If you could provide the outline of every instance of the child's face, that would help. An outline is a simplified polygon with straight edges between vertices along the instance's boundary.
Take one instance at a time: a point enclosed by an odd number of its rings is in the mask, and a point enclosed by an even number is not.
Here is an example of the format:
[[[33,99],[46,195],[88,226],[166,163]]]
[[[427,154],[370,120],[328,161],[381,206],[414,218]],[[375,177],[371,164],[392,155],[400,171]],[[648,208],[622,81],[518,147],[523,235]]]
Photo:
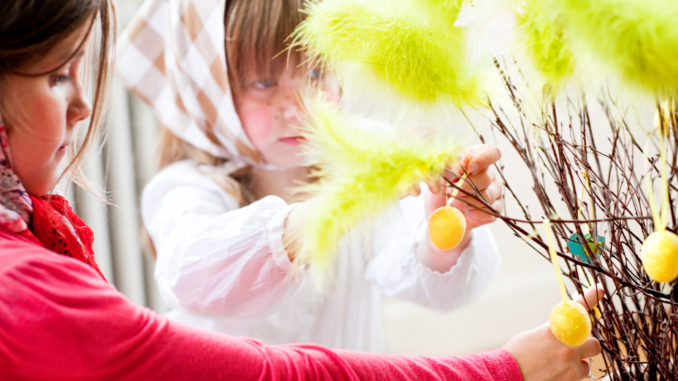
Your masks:
[[[84,96],[80,81],[80,67],[87,41],[72,58],[62,66],[55,69],[75,51],[86,36],[91,23],[86,22],[67,38],[56,45],[44,56],[37,60],[29,62],[17,70],[23,73],[50,73],[35,77],[11,74],[4,78],[1,92],[4,113],[3,117],[7,130],[13,170],[18,175],[27,191],[32,195],[41,196],[52,190],[61,173],[60,162],[64,157],[67,149],[73,142],[75,125],[90,115],[91,109]]]
[[[339,91],[333,79],[320,74],[318,70],[292,69],[284,69],[279,77],[274,79],[264,78],[254,78],[245,82],[244,88],[241,92],[234,94],[236,108],[245,132],[256,149],[260,152],[267,163],[282,167],[293,167],[303,165],[304,159],[301,144],[303,140],[300,129],[300,123],[304,117],[301,102],[301,95],[312,89],[319,89],[327,94],[328,99],[336,101],[338,97]]]

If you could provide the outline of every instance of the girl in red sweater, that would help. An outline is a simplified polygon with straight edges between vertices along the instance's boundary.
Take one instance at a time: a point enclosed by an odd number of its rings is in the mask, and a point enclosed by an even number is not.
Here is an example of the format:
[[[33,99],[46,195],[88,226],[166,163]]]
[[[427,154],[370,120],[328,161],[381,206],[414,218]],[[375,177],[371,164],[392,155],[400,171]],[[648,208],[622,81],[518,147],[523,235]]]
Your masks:
[[[110,0],[14,0],[0,2],[0,380],[142,380],[197,379],[204,380],[291,379],[355,379],[410,380],[439,379],[466,380],[570,380],[582,378],[588,371],[585,359],[600,352],[600,344],[592,338],[579,348],[568,348],[557,342],[546,325],[517,336],[501,350],[462,357],[429,357],[371,354],[332,350],[312,345],[268,346],[253,340],[206,333],[171,322],[147,309],[134,305],[108,283],[97,267],[91,247],[92,232],[71,209],[63,197],[49,193],[63,175],[75,176],[84,150],[93,140],[99,126],[104,94],[108,80],[110,47],[114,29],[113,7]],[[96,39],[97,63],[93,84],[93,105],[88,104],[83,78],[93,39]],[[76,138],[77,124],[90,118],[84,139]],[[597,301],[599,294],[593,289],[586,294],[589,306]]]

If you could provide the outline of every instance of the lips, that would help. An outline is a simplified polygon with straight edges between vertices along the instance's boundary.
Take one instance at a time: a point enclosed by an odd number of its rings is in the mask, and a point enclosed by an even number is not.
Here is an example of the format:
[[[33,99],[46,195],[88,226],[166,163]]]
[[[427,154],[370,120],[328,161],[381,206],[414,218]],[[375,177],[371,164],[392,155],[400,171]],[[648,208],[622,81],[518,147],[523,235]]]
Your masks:
[[[299,145],[305,142],[306,140],[307,139],[302,136],[291,136],[293,137],[288,137],[280,138],[279,140],[284,143],[290,145],[295,145],[293,146]]]

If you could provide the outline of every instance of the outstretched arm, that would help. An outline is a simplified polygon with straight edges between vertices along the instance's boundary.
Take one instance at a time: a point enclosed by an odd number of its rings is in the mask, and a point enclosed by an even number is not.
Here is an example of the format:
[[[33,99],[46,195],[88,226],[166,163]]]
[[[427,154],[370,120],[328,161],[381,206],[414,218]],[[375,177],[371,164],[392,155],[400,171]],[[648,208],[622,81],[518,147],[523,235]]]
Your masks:
[[[4,267],[0,275],[0,312],[0,340],[0,378],[29,380],[58,379],[98,380],[105,379],[128,380],[185,380],[200,379],[221,380],[248,379],[271,380],[277,379],[402,380],[448,379],[453,380],[485,379],[518,380],[518,367],[509,353],[503,350],[470,356],[430,358],[417,356],[383,355],[331,350],[315,345],[268,346],[257,341],[244,338],[235,338],[202,331],[171,322],[149,310],[134,305],[87,266],[71,258],[63,257],[33,245],[22,245],[14,254],[22,259],[8,265],[0,260]],[[26,247],[32,247],[32,253],[26,253]]]

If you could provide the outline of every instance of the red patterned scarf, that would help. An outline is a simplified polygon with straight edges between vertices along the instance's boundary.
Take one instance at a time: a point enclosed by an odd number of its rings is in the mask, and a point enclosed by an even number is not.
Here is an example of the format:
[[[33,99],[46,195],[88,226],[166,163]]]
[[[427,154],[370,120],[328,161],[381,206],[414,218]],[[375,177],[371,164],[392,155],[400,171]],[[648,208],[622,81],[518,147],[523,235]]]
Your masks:
[[[33,207],[32,227],[31,231],[45,247],[58,253],[72,257],[88,264],[93,268],[105,279],[95,260],[92,247],[93,239],[93,232],[73,211],[66,199],[58,195],[48,195],[40,198],[31,196]]]
[[[20,180],[11,168],[11,159],[6,130],[0,117],[0,226],[12,232],[20,235],[53,251],[79,260],[89,265],[105,278],[95,261],[92,248],[93,234],[91,230],[73,211],[66,199],[57,195],[48,195],[41,197],[35,197],[27,193]]]

